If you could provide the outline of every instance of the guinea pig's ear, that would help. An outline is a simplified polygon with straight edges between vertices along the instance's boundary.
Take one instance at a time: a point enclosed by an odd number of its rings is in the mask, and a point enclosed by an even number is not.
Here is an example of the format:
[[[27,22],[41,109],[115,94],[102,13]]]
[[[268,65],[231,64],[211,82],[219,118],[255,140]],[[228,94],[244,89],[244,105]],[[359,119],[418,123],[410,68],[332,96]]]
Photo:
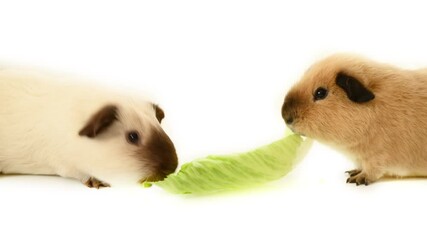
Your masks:
[[[367,102],[374,99],[375,95],[369,90],[358,80],[357,79],[345,74],[341,72],[337,74],[336,79],[336,84],[345,91],[349,99],[354,102],[361,103]]]
[[[156,117],[159,122],[160,124],[162,120],[163,120],[165,116],[163,109],[160,108],[157,104],[153,104],[153,109],[154,107]]]
[[[94,138],[95,137],[104,131],[116,120],[117,120],[117,107],[113,105],[106,105],[98,111],[90,118],[85,126],[80,130],[79,135],[82,136],[86,136],[90,138]]]

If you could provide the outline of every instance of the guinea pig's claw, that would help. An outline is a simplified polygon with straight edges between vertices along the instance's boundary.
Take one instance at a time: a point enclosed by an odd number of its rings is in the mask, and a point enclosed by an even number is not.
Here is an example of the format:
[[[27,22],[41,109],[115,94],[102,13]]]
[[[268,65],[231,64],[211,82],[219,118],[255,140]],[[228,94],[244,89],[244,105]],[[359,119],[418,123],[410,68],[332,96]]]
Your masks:
[[[101,181],[93,177],[89,177],[87,181],[84,182],[85,185],[90,188],[96,188],[98,189],[104,187],[109,187],[111,186],[107,183]]]

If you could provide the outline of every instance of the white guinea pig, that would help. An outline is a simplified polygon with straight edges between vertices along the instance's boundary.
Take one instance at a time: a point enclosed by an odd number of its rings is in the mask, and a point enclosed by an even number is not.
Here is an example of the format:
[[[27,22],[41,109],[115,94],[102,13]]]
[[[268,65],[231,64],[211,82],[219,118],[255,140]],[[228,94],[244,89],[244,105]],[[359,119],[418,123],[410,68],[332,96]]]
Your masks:
[[[62,81],[35,72],[11,70],[0,70],[0,174],[24,174],[57,175],[64,177],[77,179],[89,187],[106,187],[116,183],[127,182],[137,182],[147,180],[160,180],[175,170],[178,164],[176,150],[171,140],[161,127],[160,123],[164,116],[163,109],[148,101],[130,97],[94,87]]]

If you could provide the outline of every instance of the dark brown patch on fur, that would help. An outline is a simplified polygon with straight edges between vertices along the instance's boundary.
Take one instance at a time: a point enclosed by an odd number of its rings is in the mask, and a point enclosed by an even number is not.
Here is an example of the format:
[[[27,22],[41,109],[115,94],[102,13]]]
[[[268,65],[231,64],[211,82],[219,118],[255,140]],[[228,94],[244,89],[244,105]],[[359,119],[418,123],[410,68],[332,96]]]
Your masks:
[[[149,177],[149,181],[156,181],[164,179],[168,175],[176,170],[178,163],[178,159],[174,145],[171,140],[165,132],[161,129],[155,129],[150,138],[143,142],[140,148],[136,152],[137,156],[140,156],[142,160],[146,161],[147,159],[151,162],[145,162],[145,165],[153,170],[156,173]]]
[[[90,138],[94,138],[95,137],[104,131],[116,120],[117,120],[117,107],[113,105],[107,105],[102,108],[90,118],[86,125],[80,130],[79,135],[82,136],[86,136]]]
[[[345,91],[349,99],[354,102],[361,103],[367,102],[374,99],[375,95],[363,85],[360,81],[355,78],[344,73],[341,72],[337,74],[336,80],[336,84]]]
[[[155,111],[156,117],[159,122],[160,124],[162,120],[163,120],[165,116],[163,109],[158,106],[157,104],[153,104],[153,107]]]

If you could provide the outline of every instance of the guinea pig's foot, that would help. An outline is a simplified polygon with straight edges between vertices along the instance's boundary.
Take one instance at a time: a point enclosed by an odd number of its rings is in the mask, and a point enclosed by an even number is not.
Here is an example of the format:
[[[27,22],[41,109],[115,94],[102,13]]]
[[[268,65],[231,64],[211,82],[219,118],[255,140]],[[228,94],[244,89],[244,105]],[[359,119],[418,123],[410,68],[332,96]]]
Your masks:
[[[107,183],[101,181],[93,177],[89,177],[87,181],[84,182],[85,185],[90,188],[96,188],[98,189],[104,187],[109,187],[111,186]]]
[[[366,186],[370,184],[371,182],[366,175],[366,174],[360,171],[359,173],[353,175],[353,177],[349,172],[350,176],[347,180],[347,183],[355,183],[357,186],[362,184],[366,185]]]
[[[358,169],[353,169],[355,170],[351,170],[344,172],[348,174],[349,174],[350,177],[352,177],[359,174],[359,172],[360,174],[362,170]]]

